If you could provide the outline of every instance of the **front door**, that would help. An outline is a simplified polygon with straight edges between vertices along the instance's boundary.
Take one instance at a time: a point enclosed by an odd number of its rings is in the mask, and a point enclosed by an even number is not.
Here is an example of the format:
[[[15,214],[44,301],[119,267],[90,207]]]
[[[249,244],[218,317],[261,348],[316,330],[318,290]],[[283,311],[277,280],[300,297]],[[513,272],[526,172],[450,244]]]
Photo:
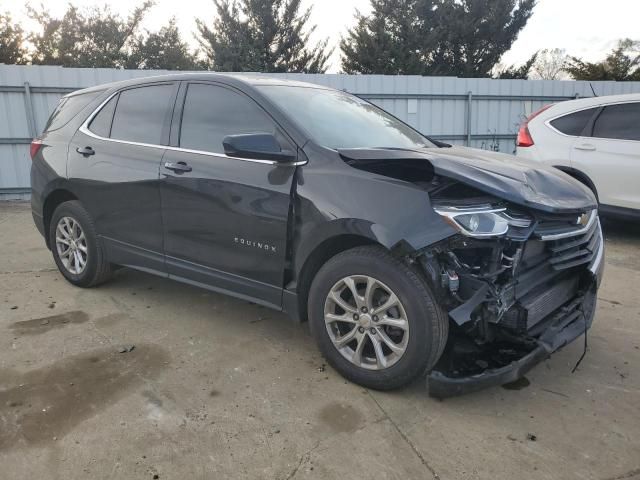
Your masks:
[[[177,92],[177,84],[164,82],[157,84],[126,89],[113,95],[91,119],[74,136],[69,147],[68,177],[75,190],[95,221],[98,234],[103,238],[110,260],[115,263],[163,271],[164,265],[162,244],[163,236],[160,206],[159,175],[160,164],[165,146],[168,142],[171,109]]]
[[[254,101],[242,92],[219,84],[193,82],[184,84],[178,97],[175,117],[182,118],[175,147],[167,149],[162,160],[161,198],[164,229],[164,247],[169,275],[280,308],[287,243],[287,228],[290,205],[290,193],[295,167],[257,160],[234,158],[225,155],[222,141],[225,136],[247,133],[273,133],[292,150],[290,140],[284,136],[270,116]]]

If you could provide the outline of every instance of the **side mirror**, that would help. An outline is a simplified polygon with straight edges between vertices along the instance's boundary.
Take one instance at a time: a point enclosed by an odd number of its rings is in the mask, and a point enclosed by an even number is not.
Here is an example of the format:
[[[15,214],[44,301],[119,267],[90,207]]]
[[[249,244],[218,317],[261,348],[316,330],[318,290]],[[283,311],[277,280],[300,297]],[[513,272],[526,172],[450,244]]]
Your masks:
[[[296,153],[288,150],[282,150],[279,143],[273,134],[263,133],[250,133],[252,134],[227,135],[223,140],[223,145],[225,154],[231,157],[242,157],[252,159],[274,161],[280,163],[286,163],[296,161]]]

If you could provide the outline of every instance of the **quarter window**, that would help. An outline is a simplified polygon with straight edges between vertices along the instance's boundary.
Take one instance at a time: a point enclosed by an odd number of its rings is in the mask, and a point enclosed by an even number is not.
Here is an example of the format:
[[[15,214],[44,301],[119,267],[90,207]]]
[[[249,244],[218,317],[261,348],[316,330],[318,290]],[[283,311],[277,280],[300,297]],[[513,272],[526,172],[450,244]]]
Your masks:
[[[90,123],[89,128],[95,134],[108,139],[110,136],[113,117],[118,96],[116,95],[110,99],[98,113]]]
[[[211,85],[194,83],[189,85],[185,99],[180,132],[180,147],[190,149],[218,153],[223,153],[223,139],[229,135],[252,133],[276,133],[275,124],[267,114],[250,98],[227,88]]]
[[[624,104],[606,106],[595,122],[593,133],[593,137],[601,138],[631,140],[640,141],[640,103],[627,103]]]
[[[100,95],[103,91],[96,91],[88,93],[71,95],[72,96],[63,97],[54,111],[49,118],[44,130],[49,131],[57,130],[65,125],[86,106],[92,101]]]
[[[590,108],[592,109],[583,110],[566,115],[563,116],[551,121],[551,125],[559,131],[567,135],[574,136],[580,136],[587,124],[594,114],[597,108]]]
[[[134,142],[158,145],[162,144],[163,130],[169,109],[169,104],[172,97],[173,84],[163,84],[135,88],[122,91],[119,95],[112,124],[110,138]]]

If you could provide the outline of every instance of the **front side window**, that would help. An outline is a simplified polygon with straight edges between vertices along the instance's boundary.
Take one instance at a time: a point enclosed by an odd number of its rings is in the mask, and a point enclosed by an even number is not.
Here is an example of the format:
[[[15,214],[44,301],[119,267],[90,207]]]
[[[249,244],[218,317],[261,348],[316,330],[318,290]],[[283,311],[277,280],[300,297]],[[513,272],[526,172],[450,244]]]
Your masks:
[[[630,140],[640,141],[640,103],[627,103],[625,104],[611,105],[606,107],[598,117],[594,125],[593,133],[593,137],[600,138]]]
[[[595,113],[598,108],[592,108],[568,114],[558,118],[550,122],[552,126],[565,135],[574,136],[580,136],[589,121]]]
[[[161,84],[134,88],[122,91],[119,95],[112,122],[110,138],[127,141],[157,145],[162,144],[163,129],[168,112],[174,86],[170,84]]]
[[[425,137],[407,125],[381,109],[355,96],[343,92],[311,87],[298,87],[271,85],[257,86],[262,93],[279,107],[295,122],[304,128],[318,145],[335,149],[346,148],[388,148],[413,149],[436,146]]]
[[[254,133],[276,133],[275,124],[261,108],[250,98],[227,88],[208,84],[199,84],[195,83],[189,85],[187,90],[182,117],[180,133],[180,147],[195,150],[217,153],[224,153],[223,140],[226,136],[231,135]]]

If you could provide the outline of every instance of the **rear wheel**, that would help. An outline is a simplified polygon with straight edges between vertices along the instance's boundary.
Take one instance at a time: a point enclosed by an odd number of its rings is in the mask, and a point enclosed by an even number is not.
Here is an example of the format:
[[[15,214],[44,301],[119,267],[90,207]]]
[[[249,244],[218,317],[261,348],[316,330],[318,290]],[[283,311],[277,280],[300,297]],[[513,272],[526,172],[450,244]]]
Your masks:
[[[79,201],[74,200],[62,203],[55,210],[52,216],[49,228],[49,239],[54,259],[59,270],[68,281],[76,286],[85,287],[95,286],[109,279],[112,271],[110,265],[106,260],[103,247],[100,242],[92,219]]]
[[[313,281],[309,298],[309,316],[311,330],[321,351],[329,363],[345,377],[366,387],[382,390],[397,388],[406,384],[433,367],[442,353],[448,335],[448,319],[436,302],[428,286],[417,272],[379,247],[368,246],[355,248],[339,254],[327,262],[320,270]]]

